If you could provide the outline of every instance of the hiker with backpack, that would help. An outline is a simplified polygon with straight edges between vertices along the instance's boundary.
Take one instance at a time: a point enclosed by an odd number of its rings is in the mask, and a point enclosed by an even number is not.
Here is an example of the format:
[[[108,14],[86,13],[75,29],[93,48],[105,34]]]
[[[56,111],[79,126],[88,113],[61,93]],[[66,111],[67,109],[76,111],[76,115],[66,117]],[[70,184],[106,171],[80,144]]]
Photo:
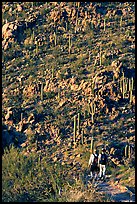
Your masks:
[[[97,172],[99,172],[98,161],[98,154],[96,149],[94,149],[94,154],[93,152],[90,156],[89,162],[90,172],[91,178],[92,180],[94,175],[96,180],[97,176]]]
[[[103,153],[99,154],[98,159],[99,169],[100,167],[99,178],[101,179],[105,179],[106,168],[107,160],[106,150],[103,148],[102,147],[102,152]]]

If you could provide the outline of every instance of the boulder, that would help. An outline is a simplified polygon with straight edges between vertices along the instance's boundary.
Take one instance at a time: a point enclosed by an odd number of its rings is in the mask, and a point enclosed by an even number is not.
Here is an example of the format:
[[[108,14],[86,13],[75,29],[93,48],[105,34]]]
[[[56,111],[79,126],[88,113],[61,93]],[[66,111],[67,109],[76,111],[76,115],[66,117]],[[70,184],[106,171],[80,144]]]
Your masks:
[[[23,7],[19,5],[17,5],[17,11],[20,12],[23,10]]]

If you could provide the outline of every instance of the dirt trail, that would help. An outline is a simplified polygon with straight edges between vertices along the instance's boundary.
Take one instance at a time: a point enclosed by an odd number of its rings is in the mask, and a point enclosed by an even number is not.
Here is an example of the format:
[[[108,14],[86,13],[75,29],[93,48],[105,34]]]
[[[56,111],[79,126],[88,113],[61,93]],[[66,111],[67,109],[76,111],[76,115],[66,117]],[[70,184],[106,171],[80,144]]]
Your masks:
[[[96,181],[93,183],[92,184],[93,188],[94,186],[98,192],[106,193],[111,199],[114,202],[135,202],[135,194],[128,190],[127,188],[120,185],[119,184],[115,185],[110,184],[109,178],[108,177],[106,181]],[[90,177],[88,177],[87,180],[87,184],[91,183],[90,182]]]
[[[98,184],[97,187],[97,188],[99,192],[103,192],[109,195],[114,202],[135,202],[135,194],[132,193],[132,192],[125,188],[122,188],[122,187],[118,185],[114,186],[111,185],[107,182],[102,182]]]

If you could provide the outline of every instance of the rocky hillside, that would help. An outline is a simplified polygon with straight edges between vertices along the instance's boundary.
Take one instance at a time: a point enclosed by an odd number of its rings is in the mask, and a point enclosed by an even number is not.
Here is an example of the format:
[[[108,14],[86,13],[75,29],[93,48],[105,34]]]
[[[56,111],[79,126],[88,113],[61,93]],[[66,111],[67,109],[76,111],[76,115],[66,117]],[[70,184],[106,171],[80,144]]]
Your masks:
[[[30,158],[32,154],[39,158],[47,158],[46,162],[54,168],[58,163],[60,167],[59,172],[67,179],[58,184],[62,188],[74,179],[82,179],[84,183],[84,177],[87,172],[89,155],[93,147],[100,149],[105,146],[110,159],[108,173],[112,175],[112,179],[113,183],[118,176],[122,185],[128,185],[134,188],[135,148],[135,2],[129,2],[122,3],[116,2],[29,2],[3,2],[2,5],[2,134],[3,158],[9,154],[5,152],[6,147],[10,148],[12,144],[18,149],[20,155]],[[3,189],[9,191],[5,186],[8,181],[6,173],[2,176],[5,181]],[[122,169],[127,170],[127,177],[123,174],[119,175]],[[7,200],[7,194],[3,194],[3,200]],[[4,163],[4,167],[8,172],[8,168]]]

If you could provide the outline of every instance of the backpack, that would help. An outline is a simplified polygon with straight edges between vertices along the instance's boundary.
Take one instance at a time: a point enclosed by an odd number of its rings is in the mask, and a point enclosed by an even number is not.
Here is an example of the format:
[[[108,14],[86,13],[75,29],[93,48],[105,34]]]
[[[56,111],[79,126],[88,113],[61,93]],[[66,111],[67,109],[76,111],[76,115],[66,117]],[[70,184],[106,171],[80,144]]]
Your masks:
[[[94,158],[93,165],[97,165],[98,163],[98,155],[93,154],[94,156]]]
[[[100,164],[105,165],[106,165],[107,159],[107,158],[106,154],[101,154]]]

